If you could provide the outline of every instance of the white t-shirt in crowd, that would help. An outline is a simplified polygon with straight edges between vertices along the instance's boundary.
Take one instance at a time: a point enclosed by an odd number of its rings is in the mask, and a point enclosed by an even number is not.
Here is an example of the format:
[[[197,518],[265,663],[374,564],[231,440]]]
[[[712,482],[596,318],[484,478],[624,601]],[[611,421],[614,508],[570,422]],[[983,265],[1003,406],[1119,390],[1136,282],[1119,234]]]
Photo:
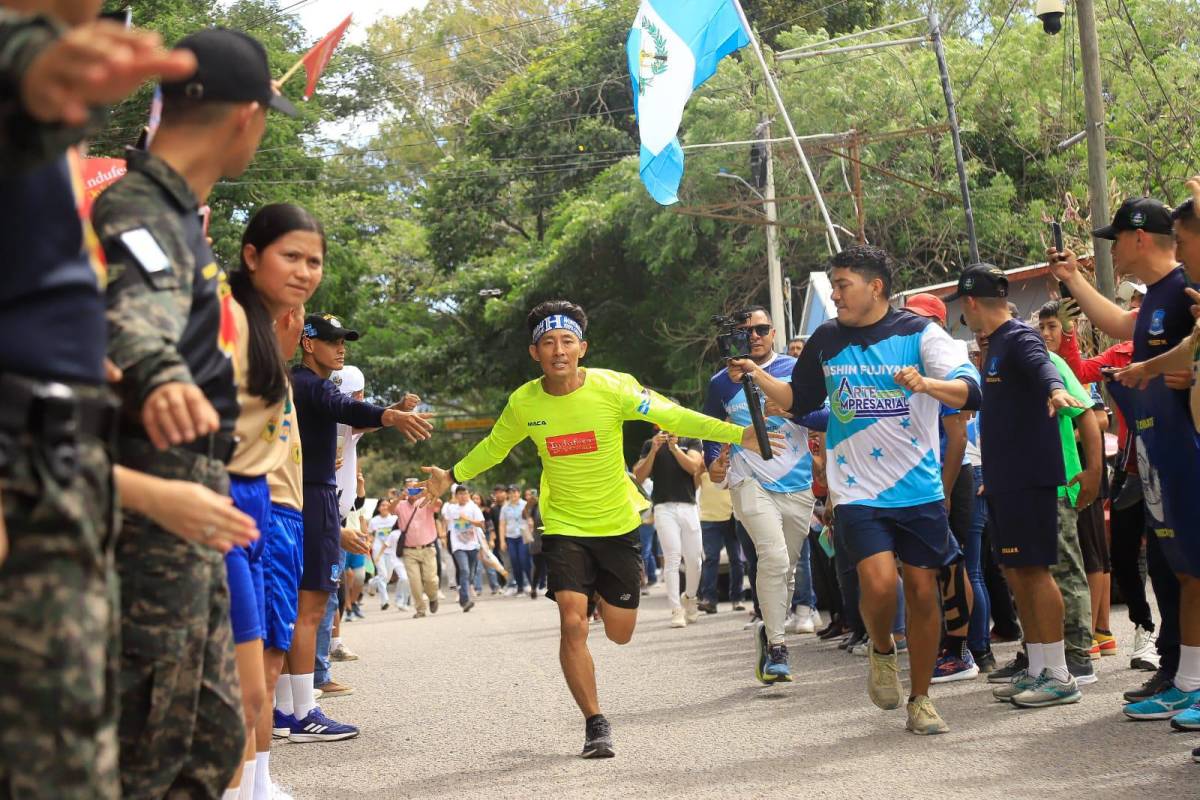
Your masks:
[[[473,523],[482,528],[484,521],[484,516],[478,506],[469,500],[464,506],[452,501],[444,504],[441,510],[442,518],[446,523],[452,550],[476,550],[480,548],[479,539],[480,532]]]
[[[372,533],[374,538],[373,545],[373,551],[376,559],[390,546],[394,549],[395,543],[390,535],[397,521],[397,516],[393,514],[386,516],[374,516],[369,523],[369,529]]]
[[[514,505],[507,502],[501,507],[500,516],[501,520],[505,522],[505,534],[506,538],[521,538],[524,524],[522,515],[526,506],[526,501],[522,499]]]

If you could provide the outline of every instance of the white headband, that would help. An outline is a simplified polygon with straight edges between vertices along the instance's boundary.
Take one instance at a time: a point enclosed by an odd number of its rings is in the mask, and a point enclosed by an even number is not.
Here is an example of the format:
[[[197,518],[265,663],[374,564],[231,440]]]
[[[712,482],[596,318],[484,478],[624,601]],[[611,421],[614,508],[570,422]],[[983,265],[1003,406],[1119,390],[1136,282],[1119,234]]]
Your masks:
[[[551,330],[562,329],[569,331],[582,341],[584,337],[582,327],[573,318],[563,315],[551,315],[538,324],[532,335],[533,344],[537,344],[544,335]]]

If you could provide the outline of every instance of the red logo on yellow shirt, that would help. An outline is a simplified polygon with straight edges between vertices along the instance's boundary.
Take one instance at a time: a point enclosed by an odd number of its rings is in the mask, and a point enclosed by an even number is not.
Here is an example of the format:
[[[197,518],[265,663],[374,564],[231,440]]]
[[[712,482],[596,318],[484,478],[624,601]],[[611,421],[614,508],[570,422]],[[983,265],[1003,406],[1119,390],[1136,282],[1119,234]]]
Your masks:
[[[553,457],[574,455],[595,452],[599,449],[596,434],[592,431],[587,431],[546,438],[546,446],[548,454]]]

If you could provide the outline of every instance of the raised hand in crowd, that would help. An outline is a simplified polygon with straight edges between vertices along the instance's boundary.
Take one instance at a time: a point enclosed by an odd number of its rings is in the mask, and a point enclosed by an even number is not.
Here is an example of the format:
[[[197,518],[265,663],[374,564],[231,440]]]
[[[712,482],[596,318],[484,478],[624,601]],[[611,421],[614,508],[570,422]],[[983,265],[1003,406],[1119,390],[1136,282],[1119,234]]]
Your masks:
[[[79,126],[87,122],[92,107],[108,105],[124,98],[148,79],[157,76],[170,80],[181,80],[196,70],[195,56],[188,50],[165,51],[158,33],[130,29],[108,20],[94,20],[71,29],[36,56],[22,77],[20,91],[23,106],[32,117],[40,122]]]
[[[417,395],[411,392],[405,394],[401,400],[390,407],[398,410],[407,412],[412,411],[420,405],[422,399]]]
[[[417,442],[431,438],[433,427],[430,421],[432,414],[401,410],[391,406],[383,413],[382,424],[386,427],[392,427],[403,433],[410,442]]]

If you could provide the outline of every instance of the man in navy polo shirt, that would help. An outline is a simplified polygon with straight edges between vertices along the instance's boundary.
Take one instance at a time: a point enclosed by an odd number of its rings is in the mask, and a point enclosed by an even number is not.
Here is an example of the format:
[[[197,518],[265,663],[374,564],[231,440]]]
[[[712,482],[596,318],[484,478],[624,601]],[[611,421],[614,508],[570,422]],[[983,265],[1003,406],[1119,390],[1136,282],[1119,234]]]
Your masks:
[[[1037,330],[1013,318],[1007,305],[1008,281],[1001,269],[988,264],[974,264],[963,271],[952,299],[963,298],[963,314],[972,331],[987,337],[988,347],[983,373],[983,405],[989,412],[980,432],[984,483],[1000,563],[1015,597],[1030,659],[1030,669],[994,692],[996,697],[1027,708],[1077,702],[1082,695],[1066,664],[1063,597],[1049,569],[1058,562],[1059,488],[1067,483],[1056,417],[1059,409],[1078,409],[1084,405],[1069,394]]]
[[[1137,436],[1139,472],[1146,492],[1148,523],[1155,534],[1148,546],[1160,547],[1180,581],[1180,659],[1173,685],[1156,695],[1126,706],[1125,714],[1135,719],[1173,719],[1177,727],[1200,728],[1200,507],[1195,486],[1200,485],[1200,454],[1194,437],[1187,390],[1172,389],[1158,376],[1131,396],[1133,429]],[[1173,214],[1165,204],[1150,198],[1130,198],[1118,209],[1111,224],[1092,232],[1095,237],[1111,240],[1114,265],[1148,287],[1139,312],[1123,310],[1101,295],[1079,271],[1074,252],[1049,252],[1049,262],[1056,277],[1067,285],[1080,307],[1098,329],[1117,339],[1133,339],[1133,362],[1141,362],[1170,350],[1191,333],[1194,323],[1186,290],[1191,285],[1183,268],[1176,263]]]
[[[413,442],[429,438],[431,427],[426,415],[378,406],[345,396],[329,379],[333,371],[344,368],[345,342],[359,339],[359,332],[348,329],[332,314],[314,313],[306,316],[301,344],[303,351],[302,363],[292,369],[294,400],[303,451],[304,493],[302,514],[304,519],[303,572],[300,583],[299,607],[291,649],[288,654],[289,673],[299,680],[293,682],[294,719],[288,739],[301,742],[346,739],[357,735],[357,728],[328,719],[315,704],[311,683],[317,632],[331,595],[337,592],[342,564],[341,529],[335,476],[336,456],[336,429],[338,422],[356,428],[396,427]]]

